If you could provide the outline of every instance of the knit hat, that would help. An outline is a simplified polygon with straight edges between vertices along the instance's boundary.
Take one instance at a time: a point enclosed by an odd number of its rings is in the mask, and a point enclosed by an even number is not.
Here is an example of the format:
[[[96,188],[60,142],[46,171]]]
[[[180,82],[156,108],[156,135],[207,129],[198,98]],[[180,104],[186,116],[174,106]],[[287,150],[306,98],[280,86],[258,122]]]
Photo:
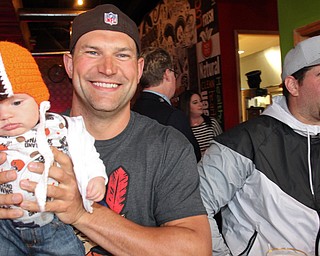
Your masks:
[[[316,65],[320,65],[320,36],[316,36],[307,39],[301,42],[288,52],[284,60],[283,70],[281,76],[283,82],[286,77],[291,75],[303,68],[312,66]]]
[[[99,5],[93,9],[90,10],[79,15],[73,20],[71,37],[70,44],[70,52],[72,51],[76,43],[81,36],[91,31],[98,30],[105,30],[116,31],[124,33],[131,37],[136,43],[138,52],[140,52],[141,45],[139,36],[139,32],[137,26],[133,20],[132,20],[115,6],[111,4],[105,4],[103,5]]]
[[[43,101],[49,100],[49,92],[43,80],[37,64],[35,60],[29,51],[21,46],[17,44],[10,42],[4,41],[0,41],[0,100],[2,100],[12,96],[15,94],[27,94],[34,98],[38,105]]]

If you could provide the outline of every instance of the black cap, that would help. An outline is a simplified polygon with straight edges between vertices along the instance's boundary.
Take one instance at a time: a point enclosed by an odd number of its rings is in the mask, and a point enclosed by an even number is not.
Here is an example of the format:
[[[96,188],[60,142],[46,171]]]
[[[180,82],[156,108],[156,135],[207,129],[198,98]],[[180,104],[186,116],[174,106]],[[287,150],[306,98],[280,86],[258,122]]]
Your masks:
[[[91,31],[98,30],[105,30],[116,31],[124,33],[131,37],[135,42],[137,46],[138,54],[140,51],[141,45],[139,36],[139,32],[137,26],[134,21],[121,11],[115,6],[111,4],[103,4],[105,5],[100,5],[88,11],[81,14],[74,19],[72,26],[72,30],[70,44],[70,52],[72,51],[76,43],[81,36]]]

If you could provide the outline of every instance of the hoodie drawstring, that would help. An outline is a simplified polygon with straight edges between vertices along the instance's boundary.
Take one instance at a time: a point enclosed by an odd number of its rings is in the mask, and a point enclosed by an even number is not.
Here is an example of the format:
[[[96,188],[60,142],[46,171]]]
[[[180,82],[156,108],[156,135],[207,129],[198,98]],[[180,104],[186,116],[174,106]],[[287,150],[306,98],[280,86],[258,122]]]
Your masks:
[[[313,181],[312,177],[311,160],[310,153],[311,155],[311,146],[309,130],[307,127],[307,131],[308,145],[308,163],[309,179],[309,183],[312,195],[314,196]]]

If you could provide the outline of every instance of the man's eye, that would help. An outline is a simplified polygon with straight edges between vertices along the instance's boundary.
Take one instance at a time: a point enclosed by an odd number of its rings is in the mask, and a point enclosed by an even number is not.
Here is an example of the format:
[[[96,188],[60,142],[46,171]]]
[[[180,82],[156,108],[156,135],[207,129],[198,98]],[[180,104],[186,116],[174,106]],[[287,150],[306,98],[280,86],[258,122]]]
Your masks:
[[[93,55],[97,55],[97,52],[95,51],[86,51],[87,54]]]
[[[130,58],[130,55],[128,54],[123,53],[119,53],[118,55],[117,53],[117,57],[121,59],[126,59]]]

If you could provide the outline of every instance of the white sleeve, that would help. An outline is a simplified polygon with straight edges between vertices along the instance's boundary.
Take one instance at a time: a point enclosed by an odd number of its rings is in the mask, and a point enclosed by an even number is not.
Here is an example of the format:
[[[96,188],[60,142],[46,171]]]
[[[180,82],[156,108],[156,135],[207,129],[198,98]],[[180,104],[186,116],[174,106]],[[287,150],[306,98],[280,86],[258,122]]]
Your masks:
[[[94,144],[95,140],[88,132],[85,127],[82,117],[69,117],[65,116],[68,123],[68,134],[67,139],[69,151],[71,158],[73,162],[74,170],[77,180],[79,190],[82,196],[83,202],[85,208],[88,212],[92,212],[92,201],[86,199],[86,188],[90,179],[101,176],[105,178],[105,183],[107,185],[108,179],[103,161],[100,159],[99,154],[96,150]]]
[[[211,230],[212,240],[212,249],[213,247],[212,255],[218,255],[220,256],[231,255],[231,253],[219,231],[217,224],[214,218],[214,215],[219,212],[220,209],[228,204],[231,200],[236,192],[243,186],[246,178],[248,169],[245,163],[240,163],[239,156],[236,152],[215,141],[210,147],[209,147],[199,163],[198,164],[198,169],[200,177],[200,190],[202,199],[208,215]]]

